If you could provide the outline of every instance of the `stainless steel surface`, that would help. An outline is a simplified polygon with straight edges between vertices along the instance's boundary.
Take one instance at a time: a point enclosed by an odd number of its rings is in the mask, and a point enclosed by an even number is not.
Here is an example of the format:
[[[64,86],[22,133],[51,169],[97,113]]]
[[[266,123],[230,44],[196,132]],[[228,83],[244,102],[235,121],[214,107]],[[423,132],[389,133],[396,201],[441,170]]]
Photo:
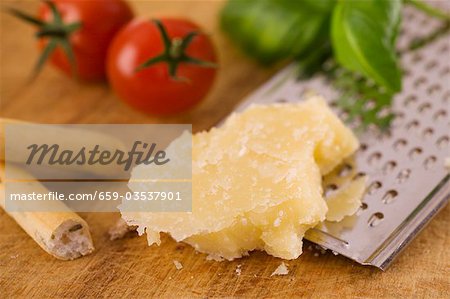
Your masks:
[[[419,50],[403,53],[401,61],[406,72],[403,83],[403,91],[395,97],[393,108],[397,115],[390,133],[382,136],[374,132],[367,132],[359,136],[362,146],[356,155],[355,160],[359,172],[366,173],[370,179],[367,192],[363,200],[363,205],[355,216],[348,217],[339,223],[325,223],[307,234],[307,239],[350,258],[362,264],[373,265],[385,270],[400,251],[448,201],[450,196],[450,175],[444,164],[445,157],[450,157],[450,35],[445,35]],[[337,93],[323,77],[317,77],[305,82],[295,81],[295,65],[290,65],[252,94],[248,98],[237,110],[241,110],[253,103],[265,103],[285,101],[300,101],[307,90],[314,90],[330,101],[337,98]],[[400,50],[405,49],[414,38],[425,36],[443,24],[410,7],[405,7],[402,28],[398,44]]]

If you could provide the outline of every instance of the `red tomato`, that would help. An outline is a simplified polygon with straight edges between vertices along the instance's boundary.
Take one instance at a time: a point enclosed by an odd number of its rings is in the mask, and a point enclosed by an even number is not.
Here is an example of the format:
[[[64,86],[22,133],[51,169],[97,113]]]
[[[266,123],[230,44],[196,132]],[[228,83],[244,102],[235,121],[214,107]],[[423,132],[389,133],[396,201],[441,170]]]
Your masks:
[[[116,33],[127,23],[133,18],[133,12],[125,1],[119,0],[95,0],[91,1],[77,0],[52,0],[61,15],[62,20],[65,25],[77,22],[81,23],[81,28],[69,34],[69,41],[72,47],[75,58],[75,70],[79,78],[85,80],[98,80],[106,77],[106,56],[109,45]],[[72,76],[72,69],[68,57],[61,47],[57,47],[50,56],[50,61],[56,66],[68,74]],[[46,22],[53,22],[53,15],[48,4],[42,3],[39,10],[39,18]],[[43,48],[50,42],[48,38],[40,39],[40,47]]]
[[[187,110],[202,100],[211,88],[214,80],[216,71],[211,64],[216,62],[216,56],[212,42],[206,34],[202,33],[198,26],[188,20],[166,18],[158,21],[163,29],[157,26],[156,21],[138,19],[131,22],[120,31],[112,42],[108,55],[107,68],[107,73],[112,87],[123,100],[133,106],[147,113],[161,115],[178,113]],[[161,61],[141,69],[138,69],[143,63],[164,53],[171,54]],[[197,33],[187,45],[185,50],[180,52],[177,45],[192,32]],[[187,57],[199,60],[205,63],[207,67],[187,62],[181,57]],[[164,43],[161,30],[165,30],[170,41],[170,50],[166,52],[167,48]],[[170,62],[176,64],[175,74],[169,71]]]

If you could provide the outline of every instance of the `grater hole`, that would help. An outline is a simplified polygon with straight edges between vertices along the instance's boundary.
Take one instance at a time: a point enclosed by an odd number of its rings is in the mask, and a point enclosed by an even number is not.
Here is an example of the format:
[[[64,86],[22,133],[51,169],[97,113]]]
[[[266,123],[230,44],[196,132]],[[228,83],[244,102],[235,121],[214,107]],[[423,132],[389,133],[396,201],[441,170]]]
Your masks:
[[[435,121],[442,121],[447,116],[447,112],[444,110],[440,110],[436,112],[433,117]]]
[[[393,146],[395,150],[400,150],[406,147],[407,143],[408,142],[404,139],[399,139],[394,142]]]
[[[411,76],[411,71],[410,70],[405,68],[403,71],[404,77],[408,77]]]
[[[446,103],[450,102],[450,91],[446,92],[443,96],[443,98],[442,98],[444,103]]]
[[[417,96],[414,95],[410,95],[406,97],[404,103],[405,106],[409,106],[416,103],[418,99],[417,100]]]
[[[330,195],[339,188],[338,187],[336,184],[331,184],[327,185],[324,189],[324,197],[328,197]]]
[[[367,111],[373,110],[376,106],[376,105],[375,101],[371,100],[367,101],[364,105],[364,110]]]
[[[384,214],[380,212],[376,212],[369,218],[368,222],[369,226],[374,227],[380,224],[381,222],[384,218]]]
[[[358,172],[352,179],[352,180],[356,180],[362,177],[366,176],[366,173],[362,172]]]
[[[436,145],[441,149],[447,147],[449,145],[450,141],[449,137],[447,136],[443,136],[441,137],[436,141]]]
[[[429,19],[427,18],[425,18],[421,20],[420,23],[421,26],[425,26],[429,24]]]
[[[440,85],[434,84],[427,88],[427,93],[431,95],[441,90],[441,86]]]
[[[400,119],[404,119],[405,118],[405,114],[402,112],[396,112],[395,115],[396,118]]]
[[[430,110],[432,107],[430,103],[425,103],[421,104],[418,108],[418,110],[420,113],[424,113]]]
[[[329,103],[330,107],[335,108],[339,107],[338,106],[338,102],[334,100]]]
[[[407,12],[405,15],[405,19],[409,21],[411,21],[415,19],[416,17],[416,15],[412,12]]]
[[[423,56],[419,53],[415,53],[412,57],[412,62],[415,63],[421,62],[423,60]]]
[[[398,175],[397,176],[397,182],[399,183],[403,183],[409,179],[411,172],[411,170],[409,169],[405,169],[401,171],[400,171]]]
[[[402,124],[405,116],[404,113],[400,112],[396,112],[392,124],[393,127],[397,127]]]
[[[362,202],[357,212],[356,211],[356,215],[359,215],[362,214],[366,209],[367,211],[368,207],[367,203]]]
[[[419,126],[419,122],[417,120],[413,120],[409,122],[406,126],[407,129],[409,130],[413,130],[418,128]]]
[[[339,118],[343,120],[347,120],[349,116],[349,112],[347,110],[343,110],[338,113]]]
[[[420,77],[414,81],[414,85],[415,87],[419,87],[423,85],[427,82],[427,79],[424,77]]]
[[[382,200],[383,203],[386,204],[392,203],[396,198],[398,196],[398,192],[395,190],[390,190],[386,192],[383,197]]]
[[[415,148],[413,148],[409,153],[409,157],[414,160],[415,159],[424,151],[421,148],[417,147]]]
[[[392,138],[392,131],[380,131],[380,130],[374,133],[377,135],[375,135],[378,140],[381,141],[388,140]]]
[[[443,44],[439,50],[441,53],[444,53],[448,51],[449,49],[449,48],[448,44]]]
[[[422,133],[422,135],[424,138],[428,138],[430,137],[434,134],[434,130],[433,129],[429,127],[430,128],[426,128]]]
[[[430,70],[431,70],[437,66],[439,64],[435,61],[433,60],[429,62],[428,62],[425,67],[425,69],[429,71]]]
[[[437,160],[438,159],[434,156],[431,156],[427,157],[424,161],[424,166],[426,170],[427,168],[427,170],[432,168],[435,164]]]
[[[346,176],[350,175],[351,172],[353,168],[352,166],[348,164],[345,164],[339,169],[338,176],[342,177],[346,177]]]
[[[358,149],[362,152],[366,151],[368,149],[368,145],[364,143],[363,142],[360,146],[360,149]]]
[[[386,174],[391,172],[396,168],[397,164],[396,162],[391,160],[391,161],[386,162],[386,163],[383,167],[383,172]]]
[[[382,157],[382,154],[379,152],[375,152],[371,154],[368,158],[368,163],[373,165],[374,164],[380,161]]]
[[[286,99],[282,98],[281,99],[277,99],[276,102],[279,103],[287,103],[288,101]]]
[[[356,117],[349,123],[348,124],[352,129],[356,129],[361,126],[362,122],[362,121],[360,117]]]
[[[367,127],[366,131],[379,136],[381,132],[380,132],[378,127],[374,124],[369,124]]]
[[[372,182],[368,188],[368,194],[374,194],[377,190],[381,188],[382,186],[381,182],[377,181],[373,182]]]
[[[444,76],[450,74],[450,67],[444,67],[441,72],[441,75]]]

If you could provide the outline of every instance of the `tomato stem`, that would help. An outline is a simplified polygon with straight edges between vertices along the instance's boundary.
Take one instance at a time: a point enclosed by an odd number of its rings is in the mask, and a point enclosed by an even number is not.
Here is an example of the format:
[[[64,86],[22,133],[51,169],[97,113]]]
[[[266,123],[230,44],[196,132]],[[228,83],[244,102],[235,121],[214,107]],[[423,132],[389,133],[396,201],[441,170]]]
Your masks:
[[[178,59],[183,54],[183,50],[181,47],[183,41],[179,38],[175,38],[171,40],[171,43],[169,51],[169,55],[174,59]]]
[[[71,34],[81,28],[82,23],[78,22],[64,24],[62,17],[55,4],[50,1],[44,1],[49,7],[52,14],[52,22],[46,22],[44,21],[13,8],[7,8],[8,12],[14,16],[26,22],[38,27],[39,31],[35,34],[36,38],[49,38],[48,42],[41,54],[34,68],[32,76],[34,78],[39,74],[44,65],[56,48],[61,47],[65,53],[70,63],[73,75],[76,76],[76,67],[75,58],[72,47],[69,40]]]
[[[197,32],[191,32],[182,38],[178,37],[171,39],[161,21],[157,20],[153,20],[159,31],[164,45],[164,51],[159,55],[149,59],[137,67],[135,71],[137,72],[159,63],[166,63],[168,67],[170,77],[175,80],[186,81],[186,78],[178,77],[177,74],[177,70],[180,63],[187,63],[203,67],[214,68],[218,66],[215,63],[198,59],[187,55],[186,50],[189,45],[199,33]]]

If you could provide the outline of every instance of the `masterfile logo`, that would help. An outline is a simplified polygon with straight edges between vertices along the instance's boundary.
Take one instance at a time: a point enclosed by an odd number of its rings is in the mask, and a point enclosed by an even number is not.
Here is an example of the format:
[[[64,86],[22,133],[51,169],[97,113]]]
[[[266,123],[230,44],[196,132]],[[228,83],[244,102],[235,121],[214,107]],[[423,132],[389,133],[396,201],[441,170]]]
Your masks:
[[[70,166],[74,164],[81,165],[87,164],[92,165],[98,164],[101,165],[106,165],[114,163],[118,165],[123,165],[124,170],[129,170],[132,165],[138,165],[143,164],[148,165],[153,163],[156,165],[163,165],[171,161],[166,156],[165,150],[156,150],[157,144],[155,143],[150,144],[140,141],[134,141],[131,151],[127,152],[117,149],[113,152],[109,150],[100,151],[100,145],[95,145],[93,149],[88,149],[84,146],[77,151],[63,149],[57,144],[50,145],[46,144],[32,144],[26,148],[30,150],[30,154],[26,162],[27,165],[34,163],[42,165],[45,159],[49,166],[57,164]]]

